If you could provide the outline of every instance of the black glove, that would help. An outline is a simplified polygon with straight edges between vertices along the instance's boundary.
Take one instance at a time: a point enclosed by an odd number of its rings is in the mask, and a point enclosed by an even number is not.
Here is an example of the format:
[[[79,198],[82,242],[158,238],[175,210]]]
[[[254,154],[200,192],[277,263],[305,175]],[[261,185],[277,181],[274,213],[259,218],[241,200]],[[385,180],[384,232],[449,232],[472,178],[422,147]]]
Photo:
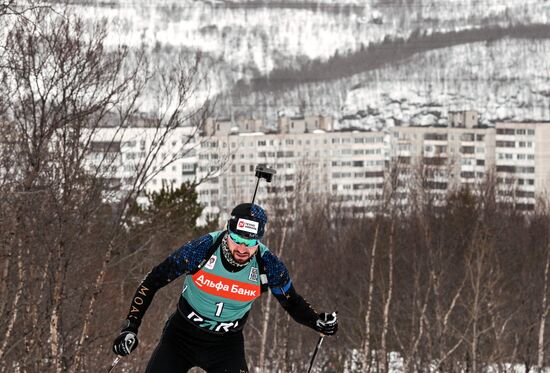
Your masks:
[[[130,354],[133,350],[137,348],[139,342],[137,335],[138,328],[128,320],[126,320],[119,336],[114,340],[113,345],[113,352],[120,356],[125,356]]]
[[[318,319],[316,321],[314,329],[324,335],[334,335],[338,329],[338,324],[337,315],[336,311],[331,313],[322,313],[318,315]]]

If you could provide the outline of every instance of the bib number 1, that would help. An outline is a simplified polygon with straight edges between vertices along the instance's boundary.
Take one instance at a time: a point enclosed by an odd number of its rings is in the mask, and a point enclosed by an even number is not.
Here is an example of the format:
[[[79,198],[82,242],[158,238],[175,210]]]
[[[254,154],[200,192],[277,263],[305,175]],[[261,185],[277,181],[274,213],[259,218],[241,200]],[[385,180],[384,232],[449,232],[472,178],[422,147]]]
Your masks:
[[[219,317],[220,316],[221,316],[223,310],[224,304],[223,302],[218,302],[220,303],[216,303],[216,309],[215,316]]]

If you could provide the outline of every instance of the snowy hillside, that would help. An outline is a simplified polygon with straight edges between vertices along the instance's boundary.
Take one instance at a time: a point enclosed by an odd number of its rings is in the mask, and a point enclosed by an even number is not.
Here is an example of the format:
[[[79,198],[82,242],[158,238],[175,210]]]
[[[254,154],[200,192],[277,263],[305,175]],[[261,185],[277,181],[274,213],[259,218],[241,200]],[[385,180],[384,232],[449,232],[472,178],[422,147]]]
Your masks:
[[[255,92],[241,98],[237,106],[244,111],[247,107],[258,115],[274,116],[278,110],[298,111],[298,103],[308,103],[302,107],[307,112],[322,112],[333,115],[340,120],[343,126],[356,126],[368,128],[381,128],[398,124],[433,124],[445,122],[448,110],[474,109],[481,112],[481,119],[485,124],[497,120],[550,120],[550,62],[548,58],[550,51],[550,40],[504,39],[493,43],[481,42],[434,50],[364,73],[332,81],[297,85],[292,89],[274,92]]]
[[[110,31],[108,43],[112,45],[122,43],[134,47],[145,46],[156,63],[169,64],[179,55],[189,56],[198,51],[203,55],[202,73],[208,77],[201,88],[212,96],[219,94],[219,115],[228,115],[230,111],[272,119],[279,110],[296,111],[330,112],[339,118],[351,118],[353,125],[379,127],[401,122],[434,123],[444,119],[446,110],[469,107],[480,110],[485,121],[500,119],[548,119],[548,82],[543,73],[547,68],[548,42],[528,39],[468,44],[430,51],[429,47],[405,60],[375,68],[369,67],[352,76],[330,79],[330,71],[335,67],[326,63],[335,57],[357,53],[374,46],[381,46],[373,53],[380,53],[388,40],[410,40],[413,35],[450,34],[467,30],[484,30],[491,27],[513,28],[519,25],[550,25],[550,2],[543,0],[516,1],[442,0],[381,1],[377,0],[269,1],[258,0],[220,1],[163,0],[152,3],[144,0],[128,1],[73,1],[73,10],[88,20],[105,19]],[[293,78],[284,76],[284,71],[300,71],[313,65],[319,65],[318,81],[298,85]],[[271,92],[272,74],[282,74],[282,86]],[[254,82],[265,79],[268,89],[251,88]]]

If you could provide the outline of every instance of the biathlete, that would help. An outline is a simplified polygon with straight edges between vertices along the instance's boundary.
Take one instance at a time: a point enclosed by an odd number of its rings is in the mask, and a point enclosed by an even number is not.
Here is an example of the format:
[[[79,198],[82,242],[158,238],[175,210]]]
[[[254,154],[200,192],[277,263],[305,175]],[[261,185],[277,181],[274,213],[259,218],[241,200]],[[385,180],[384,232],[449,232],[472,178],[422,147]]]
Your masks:
[[[149,361],[146,372],[157,373],[185,372],[196,366],[210,372],[248,372],[244,348],[243,329],[253,302],[268,288],[294,320],[324,335],[334,335],[338,327],[337,313],[318,313],[296,292],[287,269],[283,263],[260,241],[264,235],[268,218],[264,210],[256,204],[244,203],[233,208],[226,230],[209,233],[182,246],[148,273],[137,289],[120,335],[114,340],[113,351],[120,356],[129,355],[138,345],[138,327],[157,290],[185,274],[183,289],[176,310],[167,321],[160,340]]]

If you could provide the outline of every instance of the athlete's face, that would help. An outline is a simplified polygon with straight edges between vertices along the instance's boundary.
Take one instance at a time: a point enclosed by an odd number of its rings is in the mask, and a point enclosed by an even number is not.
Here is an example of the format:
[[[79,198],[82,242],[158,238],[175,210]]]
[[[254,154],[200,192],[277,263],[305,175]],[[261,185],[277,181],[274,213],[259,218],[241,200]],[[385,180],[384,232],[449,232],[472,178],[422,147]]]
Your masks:
[[[252,246],[248,246],[243,243],[239,244],[229,235],[227,241],[228,247],[232,255],[234,260],[238,263],[244,264],[254,255],[258,249],[258,244]]]

